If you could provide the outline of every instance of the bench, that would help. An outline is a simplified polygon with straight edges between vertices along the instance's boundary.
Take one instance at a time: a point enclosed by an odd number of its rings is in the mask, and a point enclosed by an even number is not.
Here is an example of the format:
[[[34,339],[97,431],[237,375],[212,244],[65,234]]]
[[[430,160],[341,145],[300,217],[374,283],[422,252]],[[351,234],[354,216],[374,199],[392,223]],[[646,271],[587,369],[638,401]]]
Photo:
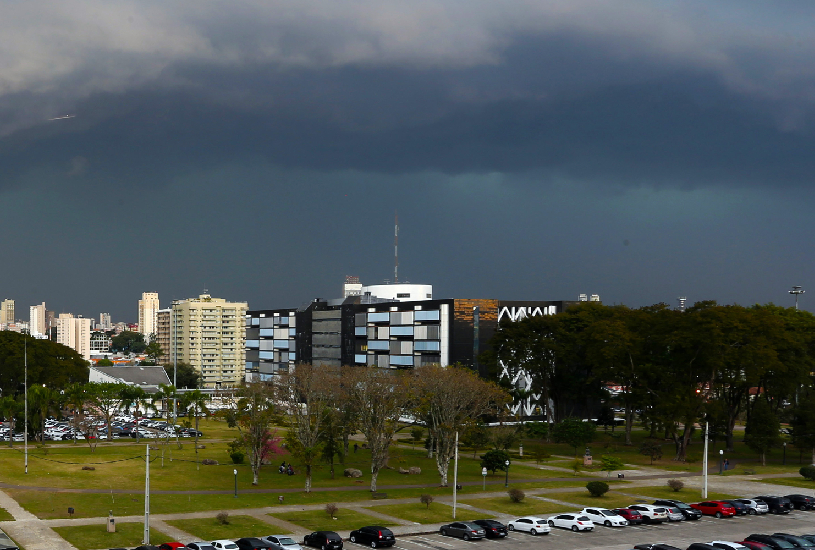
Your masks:
[[[372,493],[372,498],[376,500],[383,499],[387,499],[387,493],[381,493],[376,492]]]

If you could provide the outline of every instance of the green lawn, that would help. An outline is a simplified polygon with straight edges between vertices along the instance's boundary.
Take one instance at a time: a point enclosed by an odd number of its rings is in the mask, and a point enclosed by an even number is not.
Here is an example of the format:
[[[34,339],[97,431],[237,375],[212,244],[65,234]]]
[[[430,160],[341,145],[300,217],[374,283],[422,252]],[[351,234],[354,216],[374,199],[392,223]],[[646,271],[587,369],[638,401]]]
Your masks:
[[[686,487],[678,492],[675,492],[667,486],[662,487],[643,487],[629,488],[624,490],[626,493],[640,495],[644,497],[649,497],[645,500],[658,499],[667,499],[678,500],[689,503],[698,502],[701,500],[701,490],[696,488]],[[739,498],[741,497],[731,494],[708,491],[708,500],[715,500]]]
[[[527,496],[521,503],[514,503],[507,497],[501,497],[474,499],[462,499],[461,502],[479,508],[512,515],[519,517],[527,515],[547,515],[569,510],[569,508],[562,505],[548,502]],[[551,498],[558,498],[554,496]]]
[[[430,504],[429,508],[423,504],[418,502],[405,504],[377,506],[369,509],[391,516],[421,524],[445,522],[452,521],[452,507],[441,503],[435,502]],[[471,513],[460,509],[457,513],[458,519],[462,519],[462,515],[471,515]]]
[[[14,520],[13,516],[6,510],[2,508],[0,508],[0,521],[10,521]]]
[[[235,539],[243,537],[259,537],[266,536],[279,529],[272,525],[259,519],[249,516],[238,516],[229,516],[229,524],[225,525],[220,524],[215,518],[172,520],[166,523],[196,536],[199,540],[212,541],[218,539]]]
[[[341,530],[352,530],[367,525],[393,526],[398,524],[353,510],[339,508],[334,520],[323,510],[300,511],[284,513],[268,514],[272,517],[278,518],[303,527],[311,531],[328,530],[336,531]]]
[[[618,508],[626,506],[633,503],[634,499],[630,496],[621,494],[614,491],[610,491],[606,493],[601,497],[594,497],[586,490],[579,492],[560,492],[547,495],[550,498],[583,506],[588,506],[608,508]]]
[[[134,547],[142,543],[144,528],[142,523],[116,523],[116,533],[107,533],[106,524],[101,523],[97,525],[70,526],[60,527],[53,527],[53,530],[79,550],[90,550],[103,548]],[[156,544],[169,541],[169,537],[163,533],[151,528],[150,533],[151,543]]]
[[[802,477],[795,478],[791,477],[789,478],[764,478],[759,480],[760,482],[799,488],[815,489],[815,482],[807,480]]]

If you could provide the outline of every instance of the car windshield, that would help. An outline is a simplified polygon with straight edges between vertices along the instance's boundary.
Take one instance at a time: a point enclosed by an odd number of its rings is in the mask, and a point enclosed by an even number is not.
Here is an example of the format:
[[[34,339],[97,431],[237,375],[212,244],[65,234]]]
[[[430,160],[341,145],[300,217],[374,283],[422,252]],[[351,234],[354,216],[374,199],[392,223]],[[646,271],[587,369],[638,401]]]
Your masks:
[[[684,503],[676,503],[673,505],[677,508],[682,509],[689,509],[692,508],[688,505]]]
[[[278,540],[280,544],[287,545],[294,545],[298,544],[292,539],[287,537],[279,537]]]
[[[607,516],[618,516],[621,515],[616,512],[617,511],[608,510],[604,510],[600,512],[602,513],[600,514]]]
[[[579,521],[591,521],[589,520],[591,519],[586,516],[581,516],[576,519]]]

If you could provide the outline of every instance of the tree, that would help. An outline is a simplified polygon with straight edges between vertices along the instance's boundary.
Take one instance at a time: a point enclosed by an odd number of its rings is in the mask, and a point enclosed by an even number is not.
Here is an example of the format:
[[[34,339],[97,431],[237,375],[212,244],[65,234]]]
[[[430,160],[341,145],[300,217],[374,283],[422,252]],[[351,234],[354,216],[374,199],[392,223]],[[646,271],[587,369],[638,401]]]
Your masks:
[[[652,441],[645,440],[641,445],[639,451],[641,455],[649,456],[650,460],[650,464],[653,465],[654,460],[658,460],[662,458],[662,446]]]
[[[126,385],[122,384],[92,382],[85,385],[88,405],[102,415],[105,421],[107,432],[107,439],[112,440],[111,419],[121,405],[121,394]]]
[[[420,427],[416,426],[410,430],[411,439],[413,443],[414,449],[416,443],[421,442],[424,437],[424,430]]]
[[[416,416],[427,419],[427,427],[436,443],[436,463],[442,486],[447,486],[449,463],[455,454],[455,441],[457,432],[464,432],[467,427],[475,424],[480,416],[490,413],[496,413],[508,400],[508,395],[494,384],[484,381],[474,371],[460,367],[448,367],[428,366],[421,369],[415,373],[414,387],[416,394]],[[517,431],[513,425],[513,431]]]
[[[331,478],[334,479],[335,473],[334,460],[336,456],[343,460],[342,433],[342,426],[341,424],[342,414],[339,410],[331,409],[326,412],[325,425],[320,440],[320,458],[330,466],[330,470]]]
[[[112,360],[105,358],[101,358],[103,359],[99,359],[96,363],[96,366],[105,367],[110,366],[114,366],[114,364]]]
[[[611,472],[624,469],[625,466],[623,461],[620,459],[611,455],[601,455],[601,471],[605,471],[608,472],[607,477],[610,477]]]
[[[561,443],[567,443],[575,449],[575,456],[577,456],[577,448],[586,446],[593,438],[596,430],[595,425],[591,422],[585,422],[580,419],[574,418],[567,418],[555,425],[553,432],[553,436],[556,442]]]
[[[181,404],[187,411],[187,415],[194,415],[195,429],[195,443],[196,463],[198,463],[198,449],[199,429],[200,413],[209,414],[209,410],[207,404],[210,400],[210,395],[203,393],[199,388],[185,393],[182,396]]]
[[[602,497],[610,489],[607,483],[599,481],[591,481],[586,484],[586,488],[590,493],[592,497]]]
[[[143,352],[151,359],[154,364],[158,364],[159,358],[163,356],[164,352],[161,346],[158,342],[153,335],[149,344],[147,344]]]
[[[32,415],[35,422],[38,422],[40,428],[38,434],[40,442],[44,442],[45,428],[45,423],[50,413],[59,411],[58,403],[60,396],[59,392],[46,386],[37,385],[30,388],[28,403],[34,414]]]
[[[176,366],[172,364],[165,364],[163,366],[170,380],[176,379],[176,387],[184,389],[191,388],[199,388],[200,376],[193,366],[183,362],[178,362]]]
[[[762,465],[766,465],[766,454],[774,447],[780,444],[781,440],[780,431],[780,423],[775,415],[766,399],[757,395],[752,411],[745,428],[745,436],[744,440],[748,447],[761,455]]]
[[[473,459],[475,459],[479,450],[487,447],[491,440],[490,434],[486,425],[482,423],[477,423],[466,428],[461,440],[463,445],[473,449]]]
[[[597,419],[597,424],[602,425],[605,431],[607,431],[609,425],[612,426],[612,432],[614,431],[615,423],[615,417],[614,412],[610,405],[606,404],[601,407],[601,408],[598,414]]]
[[[0,393],[5,396],[22,394],[25,375],[25,356],[27,355],[29,387],[45,384],[50,388],[60,391],[73,383],[84,383],[88,381],[88,363],[75,350],[48,340],[35,339],[27,335],[10,331],[0,331]]]
[[[140,333],[131,331],[124,331],[113,337],[112,336],[110,349],[114,352],[119,352],[127,354],[138,354],[144,352],[147,347],[147,343],[145,341],[144,335]]]
[[[21,409],[19,402],[15,398],[14,396],[8,395],[0,398],[0,415],[2,415],[9,428],[9,447],[13,447],[13,438],[15,427],[15,417]]]
[[[268,430],[275,414],[274,401],[274,389],[270,384],[263,382],[253,382],[244,385],[236,391],[237,400],[234,404],[234,410],[240,435],[240,444],[247,452],[253,475],[253,485],[258,485],[259,479],[259,471],[263,461],[276,447],[274,434]]]
[[[145,392],[144,389],[138,386],[131,386],[127,385],[122,388],[120,393],[121,407],[124,411],[129,411],[131,407],[135,408],[134,414],[136,421],[136,427],[137,443],[140,443],[140,432],[138,428],[138,424],[142,414],[144,414],[149,410],[157,410],[153,403],[153,396]]]
[[[505,471],[507,468],[506,463],[509,459],[509,455],[505,450],[494,449],[487,452],[485,455],[481,455],[481,467],[485,468],[495,474],[497,470]]]
[[[410,381],[404,373],[363,367],[345,367],[342,372],[343,397],[352,403],[357,414],[359,430],[365,435],[371,454],[371,492],[375,492],[378,473],[387,463],[389,448],[398,426],[399,418],[407,413],[411,397],[410,390]]]
[[[335,372],[329,367],[317,367],[310,364],[300,363],[290,373],[280,374],[277,378],[277,399],[284,407],[288,426],[287,441],[289,451],[300,459],[305,468],[305,491],[310,493],[311,487],[313,465],[320,455],[320,445],[327,419],[334,397],[334,390],[338,385],[339,380]]]

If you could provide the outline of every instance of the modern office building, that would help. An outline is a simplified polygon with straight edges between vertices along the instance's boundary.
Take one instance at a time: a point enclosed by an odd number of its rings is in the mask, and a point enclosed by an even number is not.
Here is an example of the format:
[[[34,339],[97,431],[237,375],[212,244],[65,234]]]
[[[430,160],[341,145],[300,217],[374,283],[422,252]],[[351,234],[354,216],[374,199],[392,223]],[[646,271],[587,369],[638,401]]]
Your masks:
[[[15,301],[12,299],[5,299],[0,304],[0,324],[13,324],[15,321]]]
[[[46,305],[44,301],[39,305],[30,306],[29,311],[30,315],[29,326],[30,334],[34,336],[39,336],[48,335],[48,326],[46,326]]]
[[[245,318],[247,307],[246,302],[232,302],[202,294],[197,298],[174,301],[171,306],[169,323],[170,331],[169,362],[177,361],[189,364],[195,368],[201,376],[202,386],[206,388],[229,387],[237,385],[244,379],[245,361]]]
[[[146,341],[150,341],[151,336],[155,334],[157,330],[157,313],[160,309],[159,304],[159,297],[157,292],[144,292],[138,303],[138,329],[140,333],[144,335]]]
[[[57,343],[62,344],[75,350],[86,360],[90,360],[91,354],[91,319],[76,317],[69,313],[61,313],[56,320],[56,339]]]

